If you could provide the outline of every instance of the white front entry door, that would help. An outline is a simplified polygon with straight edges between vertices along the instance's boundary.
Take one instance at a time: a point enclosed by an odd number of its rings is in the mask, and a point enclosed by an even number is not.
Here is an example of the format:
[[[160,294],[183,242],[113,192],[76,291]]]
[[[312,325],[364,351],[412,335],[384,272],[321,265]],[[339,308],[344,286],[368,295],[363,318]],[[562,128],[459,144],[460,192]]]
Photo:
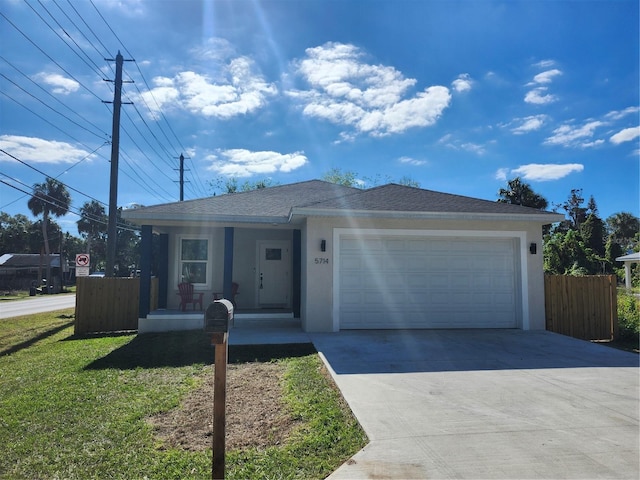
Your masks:
[[[258,241],[258,304],[262,307],[285,307],[289,305],[291,286],[291,266],[290,245],[290,241]]]

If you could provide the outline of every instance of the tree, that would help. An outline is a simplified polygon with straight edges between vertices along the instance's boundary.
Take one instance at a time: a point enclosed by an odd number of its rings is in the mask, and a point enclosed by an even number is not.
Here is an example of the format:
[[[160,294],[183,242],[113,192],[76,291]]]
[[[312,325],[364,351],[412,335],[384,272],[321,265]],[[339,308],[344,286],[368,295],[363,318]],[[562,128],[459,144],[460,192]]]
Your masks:
[[[351,187],[362,188],[362,182],[359,182],[357,178],[357,173],[352,171],[347,171],[343,172],[340,168],[336,168],[334,167],[322,176],[322,180],[339,185]]]
[[[369,188],[379,185],[383,182],[386,183],[397,183],[401,185],[419,188],[420,183],[407,176],[401,177],[398,181],[394,181],[392,177],[385,175],[383,179],[379,173],[372,177],[365,176],[360,178],[357,172],[351,171],[343,171],[339,168],[334,167],[322,176],[322,180],[335,184],[362,189]]]
[[[238,181],[236,177],[231,177],[223,181],[223,179],[219,178],[209,181],[209,185],[214,192],[219,191],[223,194],[227,194],[241,192],[245,192],[274,186],[278,184],[271,179],[267,178],[253,182],[245,181],[242,185],[238,185]]]
[[[30,232],[33,228],[33,223],[25,215],[19,214],[13,217],[5,212],[0,212],[0,253],[32,253],[29,249],[29,236]]]
[[[117,222],[118,226],[117,233],[117,255],[114,267],[115,275],[120,276],[129,276],[132,270],[136,269],[140,262],[140,236],[136,227],[122,218],[122,208],[118,208],[117,215]]]
[[[581,207],[585,200],[582,194],[582,189],[572,189],[570,195],[567,200],[561,205],[567,214],[570,220],[570,228],[577,230],[579,229],[581,224],[587,219],[588,208]]]
[[[525,206],[543,210],[547,209],[548,203],[546,199],[532,190],[529,184],[522,182],[520,176],[508,181],[508,188],[499,190],[498,195],[502,198],[498,198],[498,202]]]
[[[605,246],[606,230],[604,222],[598,217],[596,213],[590,213],[580,227],[580,233],[586,247],[591,249],[594,252],[601,257],[604,257],[605,251]]]
[[[620,246],[621,252],[626,252],[634,249],[634,237],[640,230],[640,218],[639,218],[628,212],[620,212],[609,216],[606,220],[606,225],[611,241],[616,243]]]
[[[34,216],[42,215],[42,231],[44,240],[45,252],[47,260],[46,264],[48,288],[52,283],[49,258],[50,253],[49,242],[47,232],[49,217],[51,215],[58,217],[65,215],[68,211],[71,203],[71,198],[65,186],[60,182],[52,178],[48,178],[44,183],[35,184],[33,188],[34,192],[28,203],[28,207]]]
[[[78,231],[86,241],[86,253],[92,254],[92,244],[105,244],[108,226],[108,218],[106,214],[105,209],[98,201],[93,200],[84,204],[80,210],[81,217],[77,222]],[[97,264],[98,258],[92,258],[94,269]],[[106,252],[106,247],[103,245],[100,249]]]

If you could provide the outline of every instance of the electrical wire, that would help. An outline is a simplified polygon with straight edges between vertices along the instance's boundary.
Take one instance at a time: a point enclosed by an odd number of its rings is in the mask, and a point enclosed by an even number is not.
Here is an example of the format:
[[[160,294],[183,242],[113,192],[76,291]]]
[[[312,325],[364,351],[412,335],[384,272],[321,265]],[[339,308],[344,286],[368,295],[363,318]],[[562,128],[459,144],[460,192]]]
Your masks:
[[[86,91],[99,100],[102,99],[63,67],[31,39],[19,28],[0,11],[0,15],[15,29],[27,40],[44,55],[57,66],[72,79],[82,86]]]
[[[97,223],[108,224],[103,219],[99,218],[70,206],[67,213],[71,213],[82,218],[87,218]],[[38,195],[39,200],[50,205],[58,207],[60,205],[53,198],[45,194],[43,195]],[[33,196],[34,192],[29,192],[18,187],[0,178],[0,183],[4,184],[26,195]],[[116,225],[119,230],[127,230],[133,232],[138,232],[140,229],[128,224],[121,223]],[[11,177],[4,175],[8,178],[20,184],[30,188],[23,183]]]
[[[68,116],[52,107],[39,98],[34,95],[26,90],[8,77],[2,73],[0,73],[0,76],[4,78],[11,83],[16,87],[43,105],[64,118],[78,127],[104,140],[104,136],[93,131],[73,120]],[[40,118],[44,120],[42,116]],[[32,110],[31,112],[35,114]]]
[[[19,73],[23,77],[41,90],[59,104],[68,110],[76,115],[84,122],[92,126],[97,130],[100,131],[102,128],[96,125],[53,95],[13,64],[7,60],[7,59],[0,55],[0,59],[6,63]],[[102,135],[106,137],[111,137],[108,133],[102,131]],[[12,80],[10,80],[5,76],[8,80],[15,84]],[[88,131],[90,131],[86,127],[82,127]],[[89,132],[94,134],[96,132]]]

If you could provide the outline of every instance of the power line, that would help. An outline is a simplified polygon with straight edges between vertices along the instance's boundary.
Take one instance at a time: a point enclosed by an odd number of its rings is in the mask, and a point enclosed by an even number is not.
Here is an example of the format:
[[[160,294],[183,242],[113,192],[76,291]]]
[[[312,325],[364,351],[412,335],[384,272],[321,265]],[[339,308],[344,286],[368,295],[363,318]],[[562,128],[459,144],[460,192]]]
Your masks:
[[[87,23],[72,3],[71,0],[66,0],[70,6],[82,21],[87,28],[93,35],[103,48],[105,53],[100,53],[94,45],[87,39],[89,42],[96,50],[101,57],[106,57],[109,50],[102,42],[100,38]]]
[[[63,71],[66,74],[80,85],[88,92],[99,100],[101,100],[100,97],[82,83],[63,67],[47,53],[40,47],[27,35],[10,20],[0,10],[0,15],[26,39],[44,55]]]
[[[79,140],[63,130],[59,127],[31,109],[6,93],[7,92],[0,91],[0,93],[16,103],[43,121],[62,133],[66,135],[76,142],[84,146],[86,146]]]
[[[86,197],[96,201],[104,205],[104,203],[91,196],[72,187],[63,183],[56,178],[51,176],[31,165],[11,154],[0,148],[0,152],[6,155],[22,164],[44,176],[48,179],[56,180],[62,184],[66,188]],[[78,162],[84,161],[87,158],[92,155],[106,144],[103,144],[97,148]]]
[[[83,121],[99,130],[102,128],[98,126],[57,98],[23,72],[17,67],[2,56],[0,56],[0,59],[9,65],[27,80],[29,81],[58,103],[79,117]],[[103,131],[102,132],[103,135],[108,138],[109,134]],[[86,127],[82,127],[88,131],[90,131]],[[10,81],[15,84],[16,83],[8,79]]]
[[[84,58],[75,50],[64,39],[26,0],[24,0],[25,2],[32,10],[58,38],[70,48],[73,53],[91,69],[97,73],[99,77],[102,76],[99,66],[90,58],[52,14],[43,4],[41,0],[37,0],[40,5],[47,13],[64,33],[85,56],[89,62]]]
[[[26,90],[1,72],[0,75],[19,89],[43,105],[64,118],[75,125],[84,130],[100,138],[104,139],[102,135],[90,130],[86,127],[73,120],[69,117],[61,112],[52,107],[45,102]],[[31,112],[35,114],[32,110]],[[40,118],[44,120],[41,116]]]
[[[81,217],[82,218],[87,218],[95,222],[105,224],[106,226],[106,222],[98,217],[84,213],[82,211],[70,206],[68,212]],[[38,199],[52,206],[59,206],[59,203],[55,202],[55,199],[47,200],[53,197],[46,195],[43,196],[39,194]],[[0,178],[0,183],[7,185],[7,186],[32,197],[33,193],[24,190],[1,179]],[[130,225],[121,223],[116,226],[121,230],[126,230],[134,232],[140,231],[139,229]],[[32,188],[23,183],[7,175],[3,174],[8,178],[28,188]]]

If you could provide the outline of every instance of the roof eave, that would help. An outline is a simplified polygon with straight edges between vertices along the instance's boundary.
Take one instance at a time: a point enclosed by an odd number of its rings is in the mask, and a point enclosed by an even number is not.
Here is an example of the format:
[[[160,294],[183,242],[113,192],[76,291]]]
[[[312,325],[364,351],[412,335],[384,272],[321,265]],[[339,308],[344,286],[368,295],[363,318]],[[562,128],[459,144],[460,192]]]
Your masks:
[[[172,225],[179,226],[184,224],[201,223],[217,224],[222,223],[226,224],[231,223],[252,223],[285,224],[289,222],[288,216],[256,216],[234,215],[197,215],[193,214],[185,215],[180,215],[172,213],[163,213],[147,214],[140,212],[138,213],[133,211],[125,215],[123,211],[123,218],[129,221],[141,225],[146,224],[155,225],[153,224]]]
[[[290,217],[299,216],[348,217],[356,217],[410,219],[439,220],[487,220],[510,221],[534,221],[542,224],[559,222],[563,220],[564,216],[560,214],[545,212],[525,214],[509,213],[486,213],[464,212],[424,212],[353,210],[346,210],[307,208],[293,207]]]

